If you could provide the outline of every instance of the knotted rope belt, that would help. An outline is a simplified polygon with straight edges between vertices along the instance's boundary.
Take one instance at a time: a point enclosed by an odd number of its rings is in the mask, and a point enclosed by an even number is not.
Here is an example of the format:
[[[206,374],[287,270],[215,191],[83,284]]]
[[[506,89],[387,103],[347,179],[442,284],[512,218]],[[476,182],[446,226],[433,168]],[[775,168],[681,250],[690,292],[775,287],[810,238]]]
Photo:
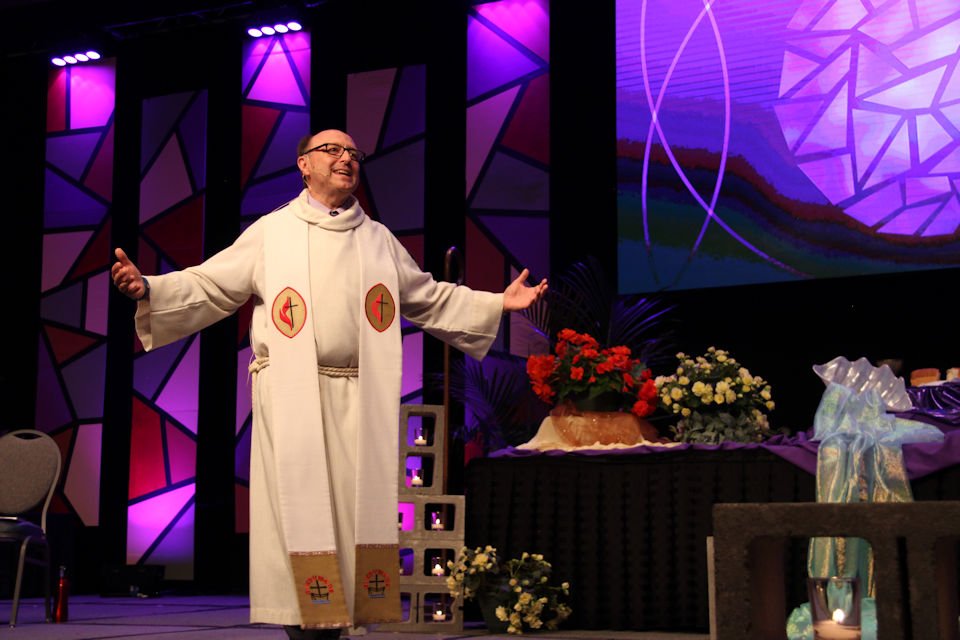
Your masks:
[[[335,378],[352,377],[358,377],[359,367],[335,367],[322,365],[318,365],[318,374]],[[269,356],[259,357],[258,355],[248,366],[248,371],[252,374],[256,374],[263,369],[269,366]]]

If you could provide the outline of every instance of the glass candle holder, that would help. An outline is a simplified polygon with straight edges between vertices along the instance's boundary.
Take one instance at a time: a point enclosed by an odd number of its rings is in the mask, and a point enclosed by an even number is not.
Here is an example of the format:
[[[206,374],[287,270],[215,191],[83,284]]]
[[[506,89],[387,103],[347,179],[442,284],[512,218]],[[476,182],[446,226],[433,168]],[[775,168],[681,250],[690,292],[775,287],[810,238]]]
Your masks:
[[[859,577],[813,577],[808,579],[808,589],[811,617],[815,640],[861,640],[861,589]]]

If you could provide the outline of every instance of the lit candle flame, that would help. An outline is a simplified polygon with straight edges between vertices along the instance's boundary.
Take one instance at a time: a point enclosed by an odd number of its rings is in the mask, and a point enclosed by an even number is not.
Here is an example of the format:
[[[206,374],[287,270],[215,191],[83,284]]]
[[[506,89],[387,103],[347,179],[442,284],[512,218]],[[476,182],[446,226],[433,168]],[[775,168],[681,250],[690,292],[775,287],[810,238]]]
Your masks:
[[[835,609],[832,615],[833,620],[838,623],[842,623],[845,617],[843,610],[839,609]]]

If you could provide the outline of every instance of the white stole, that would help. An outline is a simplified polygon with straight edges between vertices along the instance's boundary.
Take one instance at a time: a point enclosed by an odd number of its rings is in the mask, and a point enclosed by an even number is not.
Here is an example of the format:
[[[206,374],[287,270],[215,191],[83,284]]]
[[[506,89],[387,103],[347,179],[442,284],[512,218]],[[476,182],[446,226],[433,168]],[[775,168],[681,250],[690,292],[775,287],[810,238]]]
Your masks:
[[[402,352],[396,269],[386,237],[366,218],[354,231],[361,263],[361,288],[356,297],[362,314],[359,361],[360,421],[357,446],[356,549],[337,549],[326,458],[312,317],[311,301],[311,277],[324,278],[327,274],[309,274],[308,223],[293,213],[297,207],[308,207],[305,192],[287,206],[265,218],[265,256],[266,304],[272,306],[272,319],[266,340],[270,358],[270,389],[274,432],[284,434],[276,440],[279,506],[304,628],[344,627],[362,623],[400,621],[399,576],[399,551],[396,524],[398,485],[398,424]],[[355,620],[351,622],[343,594],[342,579],[355,578]],[[338,554],[356,553],[356,576],[341,576]]]

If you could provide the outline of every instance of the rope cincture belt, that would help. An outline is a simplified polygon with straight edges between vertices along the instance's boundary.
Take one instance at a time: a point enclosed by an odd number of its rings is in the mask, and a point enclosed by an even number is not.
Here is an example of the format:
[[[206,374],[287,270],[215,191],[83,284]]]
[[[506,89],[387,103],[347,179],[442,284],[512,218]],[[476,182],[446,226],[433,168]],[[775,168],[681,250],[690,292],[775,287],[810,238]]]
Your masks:
[[[358,377],[359,367],[338,367],[318,365],[318,374],[335,378]],[[269,366],[269,357],[257,357],[248,365],[248,370],[251,374],[255,374]]]

